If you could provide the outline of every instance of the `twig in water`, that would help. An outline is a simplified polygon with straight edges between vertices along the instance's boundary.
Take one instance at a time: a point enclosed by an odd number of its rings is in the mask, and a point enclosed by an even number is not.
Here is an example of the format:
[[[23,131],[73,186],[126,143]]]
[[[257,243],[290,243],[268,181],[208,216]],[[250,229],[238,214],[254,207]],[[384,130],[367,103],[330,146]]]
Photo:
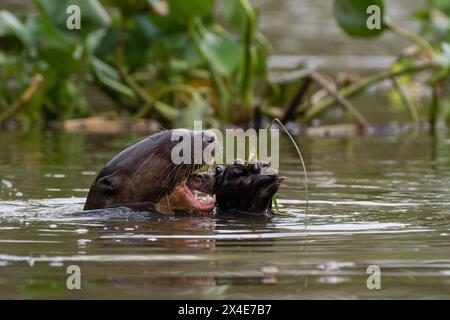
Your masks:
[[[339,106],[343,109],[350,112],[356,120],[360,129],[365,133],[370,128],[370,124],[368,122],[364,117],[353,105],[350,101],[340,94],[337,88],[318,72],[313,72],[311,75],[312,79],[316,81],[320,85],[327,90],[330,95],[334,97]]]
[[[406,74],[410,74],[415,73],[429,69],[431,69],[435,66],[431,63],[422,63],[424,64],[419,64],[405,67],[401,69],[395,70],[386,70],[369,77],[363,78],[355,83],[345,87],[339,90],[339,94],[344,97],[348,98],[353,96],[361,92],[371,85],[390,78],[400,76]],[[305,120],[308,121],[316,117],[328,108],[334,105],[335,101],[334,97],[329,96],[321,100],[308,109],[304,117]],[[305,109],[303,105],[300,109],[300,113]]]

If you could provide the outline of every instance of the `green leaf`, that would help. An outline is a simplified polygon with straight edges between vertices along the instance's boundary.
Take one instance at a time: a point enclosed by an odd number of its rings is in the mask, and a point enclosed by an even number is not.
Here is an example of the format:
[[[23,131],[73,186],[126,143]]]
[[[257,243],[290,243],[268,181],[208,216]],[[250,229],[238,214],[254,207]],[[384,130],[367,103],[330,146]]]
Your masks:
[[[92,69],[95,74],[100,82],[105,85],[121,94],[126,96],[130,98],[135,98],[135,94],[133,90],[120,82],[120,77],[117,71],[113,68],[99,59],[93,56],[90,56],[90,61]]]
[[[0,13],[0,37],[11,36],[16,37],[25,47],[32,46],[32,39],[28,31],[22,22],[11,13],[7,11],[1,10]]]
[[[171,121],[175,121],[179,115],[179,110],[167,104],[160,101],[156,101],[154,104],[155,109],[162,115],[167,119]]]
[[[254,68],[254,72],[256,76],[262,78],[266,78],[268,71],[267,61],[268,59],[268,52],[267,48],[263,47],[257,47],[256,50],[256,55]]]
[[[50,65],[52,71],[54,71],[64,75],[67,75],[78,72],[82,61],[74,57],[74,51],[68,50],[63,50],[59,48],[53,47],[49,47],[45,48],[39,48],[39,57]]]
[[[335,0],[334,5],[334,14],[339,26],[349,35],[353,37],[372,37],[379,36],[386,28],[383,20],[384,18],[384,4],[383,0]],[[373,27],[372,23],[379,19],[379,28],[369,29],[369,26]],[[376,6],[374,11],[368,11],[369,6]],[[379,11],[375,11],[377,7]]]
[[[150,20],[143,16],[136,16],[127,20],[126,27],[124,34],[124,63],[130,73],[144,66],[149,62],[155,63],[155,60],[150,61],[148,55],[150,46],[156,42],[156,35],[158,31],[154,29]],[[93,50],[95,56],[109,63],[114,63],[116,51],[119,28],[118,24],[113,24],[108,28],[99,30],[94,33],[102,32],[102,36],[100,37],[96,46]]]
[[[26,24],[27,29],[34,41],[34,45],[37,53],[37,57],[40,62],[46,62],[52,70],[63,75],[67,75],[77,71],[79,68],[82,61],[81,57],[82,53],[82,47],[72,38],[58,31],[45,16],[41,15],[34,19],[29,19]]]
[[[248,0],[228,0],[223,2],[223,15],[226,20],[233,26],[237,28],[242,32],[246,31],[245,30],[248,17],[250,16],[253,21],[257,22],[259,17],[259,13],[251,4]],[[255,26],[255,32],[256,30],[256,24]]]
[[[64,35],[56,30],[49,20],[42,16],[40,16],[35,19],[29,19],[26,24],[27,29],[33,38],[37,47],[40,48],[58,48],[67,51],[72,50],[75,45],[75,41],[71,38]]]
[[[180,31],[184,32],[191,21],[198,17],[205,21],[206,20],[211,21],[213,13],[214,0],[167,0],[168,8],[168,13],[166,16],[162,16],[154,14],[150,17],[158,27],[167,32],[175,32]]]
[[[131,98],[135,98],[135,94],[133,90],[127,86],[120,82],[121,78],[117,70],[105,62],[98,58],[95,54],[102,42],[105,37],[106,30],[99,30],[90,34],[87,39],[87,49],[89,62],[92,70],[95,75],[100,82],[104,85],[127,97]]]
[[[228,22],[233,26],[237,28],[242,30],[244,26],[245,18],[245,14],[241,5],[241,4],[240,0],[229,0],[223,2],[223,15]]]
[[[437,9],[446,13],[448,17],[449,15],[450,17],[450,2],[447,0],[434,0],[431,5],[433,7]]]
[[[99,1],[95,0],[79,0],[75,1],[71,0],[60,0],[56,1],[52,0],[33,0],[41,15],[43,15],[60,31],[75,37],[84,36],[97,29],[108,26],[110,24],[111,20],[109,15]],[[81,22],[80,29],[68,30],[67,22],[73,14],[70,10],[68,13],[68,9],[71,5],[75,5],[79,7],[80,11],[80,20]]]
[[[187,25],[193,18],[198,17],[205,17],[212,14],[214,2],[213,0],[191,0],[187,1],[173,0],[167,0],[168,5],[169,9],[169,16],[174,17],[181,23]]]
[[[213,67],[222,75],[231,76],[231,74],[235,72],[239,66],[240,58],[239,54],[242,50],[240,44],[234,39],[229,36],[221,36],[209,31],[205,31],[201,40],[200,44],[208,57]]]

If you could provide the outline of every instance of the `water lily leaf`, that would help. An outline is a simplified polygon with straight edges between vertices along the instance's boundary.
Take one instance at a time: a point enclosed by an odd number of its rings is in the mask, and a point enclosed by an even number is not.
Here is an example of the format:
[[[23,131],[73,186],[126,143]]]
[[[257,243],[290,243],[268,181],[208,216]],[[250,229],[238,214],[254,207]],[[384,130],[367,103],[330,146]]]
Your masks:
[[[334,5],[334,14],[339,26],[349,35],[353,37],[372,37],[379,36],[386,28],[383,20],[384,18],[384,4],[383,0],[335,0]],[[373,6],[374,11],[368,11],[369,6]],[[379,22],[377,27],[377,22]]]

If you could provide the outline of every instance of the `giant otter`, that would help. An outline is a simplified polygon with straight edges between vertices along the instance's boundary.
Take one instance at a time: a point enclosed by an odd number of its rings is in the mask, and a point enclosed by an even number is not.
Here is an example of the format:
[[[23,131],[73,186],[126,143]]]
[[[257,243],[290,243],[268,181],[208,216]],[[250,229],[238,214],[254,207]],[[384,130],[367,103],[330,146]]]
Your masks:
[[[91,187],[83,210],[99,209],[125,206],[135,210],[156,211],[163,214],[190,213],[211,214],[217,206],[217,212],[260,214],[266,215],[271,214],[272,199],[283,179],[276,174],[262,175],[260,170],[266,166],[262,161],[255,164],[247,164],[241,161],[236,161],[233,165],[226,167],[218,166],[214,173],[195,173],[201,168],[212,163],[212,158],[202,153],[200,162],[196,161],[198,157],[198,149],[195,149],[194,141],[200,141],[201,151],[210,148],[212,157],[218,147],[216,135],[211,131],[193,131],[185,129],[177,129],[160,132],[152,135],[127,148],[114,157],[100,172]],[[186,138],[190,139],[192,146],[190,155],[184,155],[184,159],[192,160],[177,164],[173,160],[173,150]],[[198,197],[198,191],[211,195],[216,195],[210,199],[202,199]]]

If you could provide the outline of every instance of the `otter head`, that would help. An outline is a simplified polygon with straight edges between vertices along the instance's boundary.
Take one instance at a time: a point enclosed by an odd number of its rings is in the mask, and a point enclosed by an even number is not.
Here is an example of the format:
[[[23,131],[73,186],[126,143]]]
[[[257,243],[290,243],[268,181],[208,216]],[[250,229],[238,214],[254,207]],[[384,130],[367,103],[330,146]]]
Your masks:
[[[163,213],[168,212],[173,213],[178,208],[185,210],[190,209],[194,211],[212,211],[214,204],[213,200],[200,200],[195,197],[195,191],[189,185],[187,179],[194,171],[207,164],[212,164],[214,151],[218,147],[216,135],[211,130],[201,131],[195,131],[184,129],[176,129],[158,133],[150,136],[124,150],[116,156],[101,170],[91,187],[83,210],[87,210],[124,206],[139,210],[148,210],[152,205],[156,205],[157,210]]]

